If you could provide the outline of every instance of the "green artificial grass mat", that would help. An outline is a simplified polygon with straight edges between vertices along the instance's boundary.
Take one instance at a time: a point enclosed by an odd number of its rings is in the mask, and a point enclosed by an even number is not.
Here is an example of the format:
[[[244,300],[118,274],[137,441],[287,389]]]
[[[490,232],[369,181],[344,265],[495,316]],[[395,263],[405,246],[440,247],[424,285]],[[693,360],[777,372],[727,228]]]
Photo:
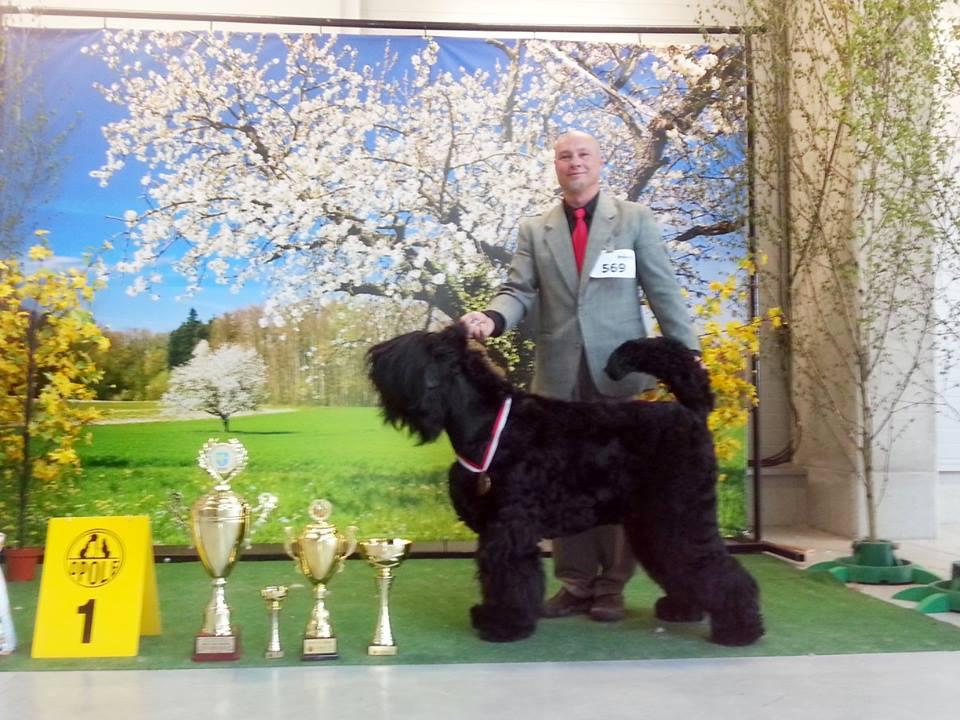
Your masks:
[[[847,588],[827,573],[805,573],[776,558],[759,555],[737,556],[759,582],[767,635],[756,644],[743,648],[720,647],[707,641],[707,623],[665,624],[654,618],[651,607],[660,590],[640,572],[627,587],[627,618],[620,623],[596,623],[583,616],[542,621],[534,637],[514,643],[497,644],[480,641],[469,626],[468,609],[479,596],[472,559],[410,559],[397,570],[390,605],[393,631],[400,651],[396,657],[369,657],[365,652],[376,625],[378,606],[373,569],[360,559],[351,559],[329,585],[327,604],[339,644],[339,659],[314,663],[319,669],[331,665],[372,665],[696,658],[960,650],[960,629],[908,609],[889,604]],[[0,670],[153,669],[300,665],[300,640],[312,601],[309,586],[290,561],[241,561],[228,579],[227,595],[235,623],[242,631],[242,658],[233,662],[191,662],[193,635],[199,628],[211,586],[198,562],[158,564],[157,569],[163,631],[161,636],[142,638],[138,658],[30,659],[30,648],[39,582],[7,584],[21,645],[14,654],[0,658]],[[268,635],[268,615],[258,589],[270,584],[287,584],[291,591],[281,610],[280,629],[286,657],[275,661],[262,658]],[[556,582],[550,578],[549,591],[556,590]]]

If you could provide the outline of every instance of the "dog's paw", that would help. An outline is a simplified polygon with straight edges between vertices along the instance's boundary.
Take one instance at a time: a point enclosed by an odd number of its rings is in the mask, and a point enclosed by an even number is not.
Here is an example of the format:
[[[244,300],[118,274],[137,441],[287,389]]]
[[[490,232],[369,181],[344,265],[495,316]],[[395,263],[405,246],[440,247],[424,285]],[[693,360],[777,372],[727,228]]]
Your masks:
[[[764,635],[763,623],[758,620],[744,625],[719,625],[714,623],[711,628],[710,640],[716,644],[735,647],[751,645]]]
[[[670,596],[664,596],[657,600],[654,607],[655,615],[658,619],[668,622],[700,622],[704,617],[704,613],[702,609],[694,605],[681,602]]]
[[[536,620],[526,620],[516,617],[516,615],[483,605],[476,605],[471,608],[471,620],[474,628],[481,639],[490,642],[510,642],[523,639],[532,635],[536,628]]]

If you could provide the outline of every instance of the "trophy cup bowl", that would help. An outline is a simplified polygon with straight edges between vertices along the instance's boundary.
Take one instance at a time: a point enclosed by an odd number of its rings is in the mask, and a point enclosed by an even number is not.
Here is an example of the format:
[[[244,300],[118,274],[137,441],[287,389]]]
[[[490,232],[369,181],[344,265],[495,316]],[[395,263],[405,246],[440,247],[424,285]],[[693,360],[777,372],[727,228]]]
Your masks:
[[[263,656],[267,659],[277,659],[285,657],[281,644],[279,630],[279,613],[282,600],[286,598],[288,591],[287,586],[279,586],[269,586],[262,588],[260,592],[262,599],[266,601],[270,622],[270,629],[268,643]]]
[[[297,537],[290,528],[285,528],[287,535],[285,546],[288,555],[293,558],[298,568],[313,585],[314,602],[304,634],[302,649],[302,660],[333,659],[337,657],[337,640],[330,622],[330,614],[325,604],[327,585],[334,575],[341,571],[345,560],[356,548],[356,526],[349,526],[343,534],[338,534],[335,526],[326,521],[332,511],[332,506],[327,500],[316,500],[310,505],[309,513],[315,522],[306,526]]]
[[[389,593],[393,580],[393,570],[405,560],[410,551],[411,541],[400,538],[373,538],[360,543],[362,551],[369,564],[378,570],[377,583],[379,598],[379,611],[377,624],[372,641],[368,647],[368,655],[377,656],[397,655],[398,649],[392,631],[389,610]]]
[[[212,596],[205,610],[201,630],[195,637],[193,659],[197,661],[234,660],[239,657],[239,633],[231,624],[230,608],[225,599],[226,579],[238,559],[242,543],[250,524],[250,506],[230,488],[229,481],[246,465],[246,451],[236,439],[226,443],[210,440],[201,449],[199,463],[217,482],[211,492],[200,497],[191,508],[191,531],[201,564],[212,580]]]

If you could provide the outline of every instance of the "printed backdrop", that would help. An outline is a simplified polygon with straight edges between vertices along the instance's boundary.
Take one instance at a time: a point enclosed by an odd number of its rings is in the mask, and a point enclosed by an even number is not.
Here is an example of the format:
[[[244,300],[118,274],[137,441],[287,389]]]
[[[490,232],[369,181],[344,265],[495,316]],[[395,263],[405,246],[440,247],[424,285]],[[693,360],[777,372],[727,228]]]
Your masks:
[[[380,438],[358,446],[335,459],[322,453],[320,436],[340,430],[392,438],[393,430],[380,428],[364,373],[363,353],[371,343],[404,330],[440,325],[485,301],[504,275],[521,217],[542,211],[558,198],[552,163],[552,139],[564,129],[579,128],[598,137],[606,156],[605,185],[615,194],[653,207],[692,305],[718,280],[730,276],[746,251],[743,227],[746,194],[744,164],[745,90],[741,46],[732,44],[657,47],[537,40],[192,32],[7,30],[6,95],[2,136],[7,185],[3,208],[19,208],[16,241],[26,246],[34,229],[46,230],[58,264],[86,264],[107,283],[94,304],[96,320],[111,331],[115,356],[152,352],[194,312],[212,347],[231,341],[257,349],[267,362],[269,403],[294,411],[256,418],[257,431],[236,420],[236,435],[247,444],[267,443],[272,421],[278,434],[304,432],[289,450],[251,447],[250,492],[276,492],[281,505],[260,539],[275,539],[281,523],[305,520],[305,494],[333,496],[348,519],[422,538],[468,537],[446,508],[443,486],[449,447],[392,449],[379,458]],[[175,542],[177,530],[164,496],[203,487],[188,467],[196,451],[184,440],[180,475],[163,478],[166,462],[112,434],[134,430],[97,427],[78,494],[89,498],[103,482],[110,510],[122,510],[134,473],[155,506],[155,535]],[[120,368],[98,391],[104,401],[139,401],[159,398],[170,369],[154,357],[154,375],[129,383]],[[32,179],[29,164],[14,162],[24,152],[25,135],[48,149],[54,171]],[[499,355],[523,383],[529,348],[517,337]],[[150,425],[155,434],[190,427],[197,449],[206,437],[189,422]],[[423,491],[394,498],[398,474]],[[347,411],[363,414],[362,431],[343,419]],[[723,312],[734,319],[747,312],[735,302]],[[146,364],[136,357],[124,359],[124,369]],[[359,493],[359,483],[381,488]]]

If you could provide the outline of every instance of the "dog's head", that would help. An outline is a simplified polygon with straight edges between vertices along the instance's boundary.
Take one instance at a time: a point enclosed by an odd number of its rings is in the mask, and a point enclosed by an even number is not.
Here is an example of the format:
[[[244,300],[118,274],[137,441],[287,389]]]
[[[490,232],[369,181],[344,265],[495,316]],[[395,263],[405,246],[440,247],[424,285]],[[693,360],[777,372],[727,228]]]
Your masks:
[[[383,416],[385,421],[397,428],[405,428],[423,443],[434,441],[443,430],[449,401],[447,389],[455,375],[462,373],[462,361],[468,351],[466,332],[456,323],[439,332],[416,331],[401,335],[371,347],[367,352],[368,375],[380,395]]]

